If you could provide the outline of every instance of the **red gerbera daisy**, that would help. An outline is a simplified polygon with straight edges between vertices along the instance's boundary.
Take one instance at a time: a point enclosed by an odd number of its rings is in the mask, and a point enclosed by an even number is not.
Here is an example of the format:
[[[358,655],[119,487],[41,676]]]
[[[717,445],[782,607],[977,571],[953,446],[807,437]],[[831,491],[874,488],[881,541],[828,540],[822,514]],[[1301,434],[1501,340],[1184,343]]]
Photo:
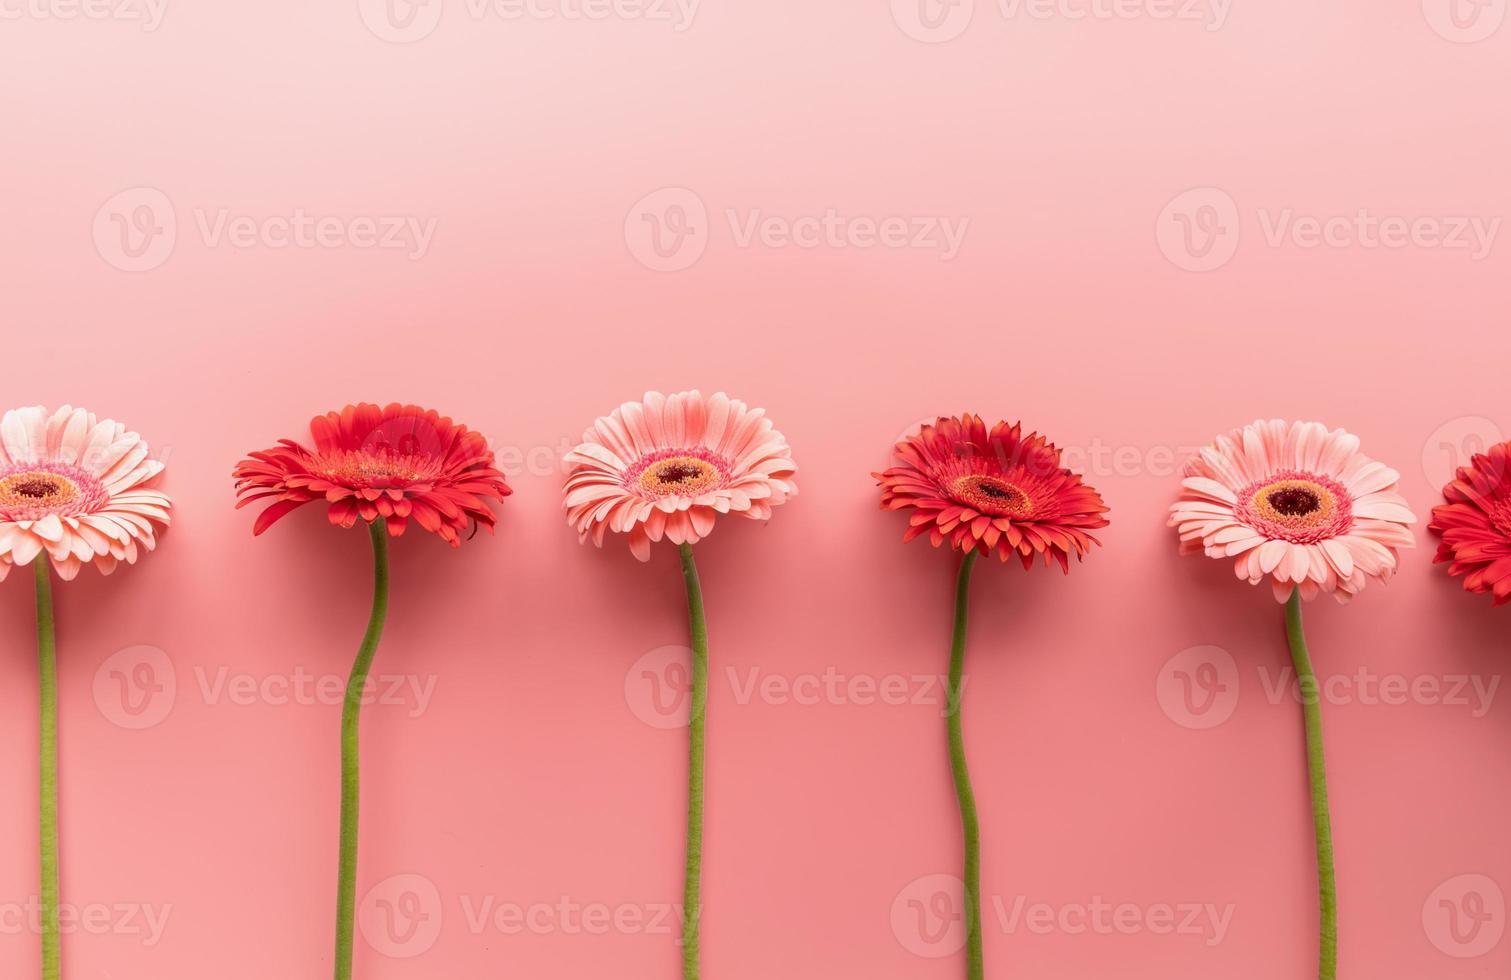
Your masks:
[[[1003,562],[1016,553],[1026,569],[1032,566],[1036,554],[1057,560],[1067,572],[1070,553],[1082,559],[1093,544],[1100,544],[1087,530],[1107,526],[1106,508],[1099,494],[1061,464],[1061,452],[1036,433],[1023,437],[1020,424],[997,423],[989,432],[980,416],[943,417],[895,445],[896,466],[874,475],[883,489],[883,509],[914,509],[904,541],[928,533],[935,548],[946,542],[962,552],[996,553]]]
[[[1434,563],[1450,563],[1448,571],[1453,576],[1464,576],[1463,587],[1471,593],[1492,594],[1494,607],[1511,601],[1511,442],[1491,446],[1487,453],[1474,455],[1469,466],[1457,468],[1456,478],[1442,489],[1447,502],[1434,508],[1428,529],[1442,538]]]
[[[390,537],[402,535],[410,518],[456,547],[469,524],[492,528],[496,520],[485,501],[501,499],[511,493],[483,437],[432,410],[396,403],[384,407],[363,403],[311,419],[314,450],[287,439],[272,448],[252,453],[235,468],[238,507],[269,497],[275,499],[259,516],[252,531],[258,535],[291,510],[316,500],[327,500],[330,523],[344,527],[384,519]]]

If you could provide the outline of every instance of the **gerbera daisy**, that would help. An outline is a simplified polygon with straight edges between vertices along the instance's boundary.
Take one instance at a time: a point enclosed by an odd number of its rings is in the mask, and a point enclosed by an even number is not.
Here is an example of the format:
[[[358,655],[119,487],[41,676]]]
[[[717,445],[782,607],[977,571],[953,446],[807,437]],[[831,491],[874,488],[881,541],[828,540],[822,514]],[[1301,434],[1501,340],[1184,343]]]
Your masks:
[[[157,527],[166,527],[170,520],[170,499],[150,485],[163,470],[163,463],[150,459],[146,441],[113,420],[99,420],[87,410],[64,406],[49,416],[44,408],[37,406],[7,411],[0,423],[0,581],[15,565],[27,565],[44,550],[61,580],[73,580],[84,564],[92,564],[107,575],[122,561],[134,563],[141,552],[154,550]]]
[[[962,554],[956,576],[955,611],[948,679],[947,733],[953,779],[963,830],[963,918],[966,934],[967,974],[969,980],[982,980],[984,968],[980,889],[980,825],[964,747],[962,707],[970,579],[977,556],[995,554],[1003,561],[1016,554],[1027,570],[1041,554],[1047,567],[1053,558],[1067,572],[1071,553],[1080,561],[1098,541],[1088,531],[1107,526],[1107,509],[1098,493],[1062,465],[1060,451],[1038,434],[1022,435],[1021,425],[999,422],[989,431],[979,415],[940,418],[894,445],[895,466],[873,475],[882,489],[881,508],[913,511],[904,542],[927,533],[935,548],[947,543]]]
[[[607,530],[626,534],[632,552],[642,561],[649,561],[651,543],[666,539],[678,545],[689,612],[691,651],[691,680],[689,726],[689,784],[681,948],[684,980],[697,980],[700,970],[701,868],[704,800],[705,725],[708,690],[708,642],[702,592],[691,546],[712,532],[717,515],[728,514],[763,520],[798,491],[793,479],[796,469],[787,442],[760,410],[718,393],[705,400],[697,390],[667,396],[650,391],[641,402],[628,402],[596,421],[566,460],[568,470],[563,492],[568,522],[577,529],[580,541],[601,546]]]
[[[1108,525],[1101,496],[1061,464],[1061,451],[1034,432],[1024,438],[1020,424],[997,423],[989,432],[980,416],[941,417],[898,443],[894,449],[897,465],[874,475],[883,489],[882,508],[914,510],[904,541],[928,534],[935,548],[947,542],[955,549],[996,555],[1003,561],[1016,554],[1028,569],[1041,554],[1046,564],[1053,558],[1066,572],[1071,553],[1081,560],[1098,541],[1087,531]]]
[[[259,534],[289,512],[311,501],[326,500],[330,523],[344,527],[382,519],[392,537],[402,535],[412,517],[421,527],[458,547],[463,531],[480,525],[492,530],[495,519],[486,502],[501,499],[511,493],[483,437],[429,409],[393,403],[383,408],[364,403],[316,417],[310,422],[314,450],[287,439],[267,450],[252,453],[235,468],[238,508],[267,497],[274,500],[257,518],[252,532]]]
[[[762,521],[771,517],[772,509],[796,494],[795,467],[787,442],[761,410],[718,393],[705,400],[697,390],[665,396],[651,391],[639,402],[627,402],[595,422],[565,461],[568,468],[563,497],[568,520],[578,531],[580,540],[601,546],[607,531],[626,533],[631,550],[641,561],[649,560],[651,543],[666,539],[676,544],[694,544],[711,533],[718,515],[730,514]]]
[[[1276,600],[1284,603],[1297,588],[1304,600],[1326,591],[1344,603],[1372,580],[1387,581],[1397,568],[1398,550],[1415,544],[1408,526],[1416,520],[1397,488],[1399,473],[1359,452],[1359,439],[1341,429],[1329,431],[1318,422],[1259,421],[1220,437],[1187,463],[1179,500],[1172,506],[1169,524],[1179,530],[1182,554],[1204,551],[1208,557],[1233,560],[1237,577],[1256,585],[1269,575]]]
[[[1449,563],[1449,574],[1464,577],[1463,586],[1470,593],[1492,594],[1494,607],[1511,601],[1511,471],[1511,443],[1501,443],[1491,447],[1486,453],[1473,455],[1469,466],[1458,468],[1455,478],[1442,489],[1447,502],[1433,508],[1428,530],[1441,536],[1434,563]]]
[[[149,457],[147,442],[115,421],[98,419],[89,411],[65,406],[50,415],[41,406],[8,410],[0,420],[0,581],[17,565],[33,565],[40,680],[40,923],[43,980],[58,980],[60,973],[60,908],[58,818],[58,691],[51,569],[64,581],[73,580],[86,562],[106,575],[122,561],[133,565],[141,552],[155,549],[157,529],[169,525],[171,505],[167,496],[151,486],[165,466]]]
[[[1332,828],[1326,779],[1319,686],[1303,631],[1301,602],[1325,591],[1342,602],[1361,591],[1370,579],[1387,581],[1397,567],[1398,550],[1415,544],[1408,526],[1416,520],[1397,490],[1399,473],[1359,452],[1359,439],[1340,429],[1330,431],[1318,422],[1259,421],[1220,437],[1187,464],[1179,500],[1172,506],[1169,524],[1179,529],[1181,553],[1205,552],[1209,557],[1234,560],[1237,576],[1255,585],[1269,575],[1276,599],[1284,603],[1287,640],[1302,699],[1319,888],[1319,979],[1335,980],[1337,968],[1337,902]]]
[[[385,622],[389,597],[388,538],[401,535],[411,519],[456,547],[468,525],[492,528],[495,520],[487,502],[501,500],[510,493],[482,436],[431,410],[393,403],[384,408],[364,403],[316,417],[311,422],[314,450],[287,439],[270,449],[253,453],[234,468],[239,507],[265,498],[273,500],[253,525],[257,535],[296,507],[317,500],[326,500],[331,524],[349,529],[360,519],[367,525],[374,556],[374,596],[371,616],[345,689],[341,734],[341,798],[335,969],[336,980],[351,980],[353,966],[359,801],[359,719],[368,677]]]

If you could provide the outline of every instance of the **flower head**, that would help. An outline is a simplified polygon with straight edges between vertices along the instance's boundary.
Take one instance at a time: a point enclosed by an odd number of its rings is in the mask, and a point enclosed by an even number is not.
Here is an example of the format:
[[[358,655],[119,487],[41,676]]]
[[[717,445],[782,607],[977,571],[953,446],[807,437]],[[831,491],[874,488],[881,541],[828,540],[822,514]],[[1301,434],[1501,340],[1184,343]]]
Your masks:
[[[385,407],[364,403],[316,417],[310,422],[313,450],[289,439],[240,461],[234,472],[239,507],[267,497],[272,500],[255,521],[253,532],[258,535],[287,513],[316,499],[327,502],[330,523],[350,528],[358,521],[385,521],[390,536],[401,536],[411,519],[456,547],[469,525],[493,528],[495,519],[486,501],[500,501],[512,491],[494,466],[494,456],[482,436],[429,409],[395,403]]]
[[[1020,424],[997,423],[989,432],[980,416],[940,417],[897,444],[894,450],[897,465],[874,475],[883,489],[881,505],[885,510],[913,509],[904,542],[927,533],[936,548],[948,541],[953,549],[996,555],[1003,561],[1016,554],[1026,569],[1042,554],[1046,566],[1052,558],[1067,572],[1070,554],[1081,560],[1098,541],[1088,531],[1108,525],[1103,499],[1077,475],[1061,465],[1061,451],[1034,432],[1024,437]]]
[[[123,560],[133,564],[141,551],[155,548],[157,528],[169,525],[171,505],[167,496],[151,486],[165,465],[149,458],[149,447],[140,435],[111,420],[100,420],[85,410],[64,406],[49,416],[41,405],[7,411],[0,423],[0,580],[16,565],[27,565],[45,550],[60,578],[72,581],[84,564],[91,563],[107,575]]]
[[[639,402],[628,402],[596,421],[565,460],[568,468],[563,497],[568,522],[577,529],[581,541],[601,546],[607,530],[626,533],[631,550],[641,561],[649,560],[651,543],[665,538],[674,543],[695,543],[712,532],[717,516],[725,513],[765,521],[774,508],[798,493],[793,477],[796,471],[789,446],[764,413],[720,392],[706,399],[697,390],[665,396],[651,391]]]
[[[1511,601],[1511,471],[1511,442],[1491,446],[1487,453],[1474,455],[1469,466],[1458,468],[1455,479],[1442,488],[1446,503],[1433,508],[1428,530],[1442,537],[1435,558],[1435,563],[1450,563],[1448,571],[1452,576],[1464,575],[1463,587],[1471,593],[1492,594],[1494,607]]]
[[[1330,431],[1318,422],[1259,421],[1220,437],[1187,463],[1180,497],[1172,507],[1168,524],[1179,529],[1182,554],[1204,551],[1208,557],[1234,560],[1236,576],[1256,585],[1269,575],[1276,600],[1284,603],[1297,588],[1305,600],[1327,591],[1342,603],[1361,591],[1369,580],[1387,581],[1397,568],[1398,549],[1415,545],[1409,527],[1416,519],[1397,490],[1399,473],[1359,452],[1359,439],[1341,429]]]

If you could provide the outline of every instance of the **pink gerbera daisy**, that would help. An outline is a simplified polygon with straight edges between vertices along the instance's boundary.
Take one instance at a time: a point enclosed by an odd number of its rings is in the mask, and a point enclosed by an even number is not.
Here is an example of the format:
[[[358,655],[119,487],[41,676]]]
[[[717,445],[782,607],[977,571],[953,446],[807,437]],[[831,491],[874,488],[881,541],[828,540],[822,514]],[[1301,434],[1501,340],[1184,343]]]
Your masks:
[[[1449,563],[1449,574],[1463,577],[1463,588],[1472,593],[1493,595],[1492,605],[1499,606],[1511,601],[1511,442],[1491,446],[1487,453],[1473,455],[1470,466],[1458,468],[1455,478],[1442,489],[1446,502],[1434,508],[1428,530],[1442,537],[1435,558],[1435,563]]]
[[[706,400],[697,390],[667,396],[651,391],[639,402],[628,402],[596,421],[565,461],[568,467],[563,497],[568,521],[577,529],[581,541],[602,545],[606,531],[626,533],[631,550],[641,561],[649,560],[651,543],[666,539],[679,545],[695,543],[712,532],[717,515],[730,514],[761,521],[771,517],[772,509],[796,494],[795,467],[787,441],[760,409],[754,409],[719,392]]]
[[[1172,506],[1169,524],[1179,530],[1182,554],[1202,551],[1209,557],[1234,560],[1236,576],[1256,585],[1269,575],[1276,600],[1284,603],[1296,589],[1305,600],[1327,591],[1342,603],[1361,591],[1369,580],[1388,581],[1398,565],[1398,550],[1415,544],[1409,527],[1416,519],[1397,490],[1399,473],[1359,452],[1359,439],[1341,429],[1330,431],[1318,422],[1259,421],[1220,437],[1187,464],[1179,500]]]
[[[84,564],[92,564],[107,575],[121,562],[134,563],[141,552],[155,549],[157,529],[169,525],[171,504],[167,496],[151,486],[165,464],[149,458],[149,447],[140,435],[111,420],[100,420],[86,410],[65,406],[50,415],[40,405],[8,411],[0,422],[0,580],[15,566],[28,564],[45,551],[61,580],[73,580]]]

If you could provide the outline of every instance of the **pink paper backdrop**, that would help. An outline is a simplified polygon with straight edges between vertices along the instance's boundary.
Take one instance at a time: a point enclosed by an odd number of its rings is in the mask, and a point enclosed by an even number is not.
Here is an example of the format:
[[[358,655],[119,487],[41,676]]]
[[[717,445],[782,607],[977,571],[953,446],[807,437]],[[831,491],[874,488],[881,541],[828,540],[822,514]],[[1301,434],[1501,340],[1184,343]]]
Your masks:
[[[60,587],[64,898],[78,919],[64,947],[69,980],[255,980],[328,976],[336,842],[338,697],[369,603],[367,542],[302,511],[256,541],[230,493],[233,462],[347,400],[418,400],[487,433],[515,484],[498,529],[455,552],[416,533],[396,544],[392,617],[375,669],[384,682],[366,716],[358,974],[365,978],[675,976],[686,740],[672,719],[685,614],[674,554],[580,547],[559,516],[560,456],[593,417],[649,388],[724,390],[766,407],[795,447],[803,493],[766,526],[725,523],[699,551],[713,636],[705,935],[707,975],[740,978],[952,978],[963,972],[949,894],[960,846],[935,679],[946,668],[952,564],[878,510],[871,480],[897,433],[925,415],[965,410],[1022,420],[1060,442],[1114,508],[1102,551],[1067,577],[983,564],[975,587],[965,723],[983,819],[988,966],[997,977],[1295,978],[1314,970],[1316,897],[1299,706],[1289,697],[1279,607],[1215,562],[1178,558],[1164,516],[1183,452],[1259,415],[1316,418],[1357,432],[1424,517],[1455,459],[1511,430],[1506,384],[1511,43],[1505,0],[1469,1],[927,0],[731,3],[540,0],[233,4],[148,0],[0,1],[5,405],[74,402],[128,422],[166,452],[177,520],[158,553],[126,573]],[[1375,980],[1504,976],[1511,963],[1503,890],[1511,888],[1511,713],[1503,683],[1511,619],[1434,571],[1425,531],[1394,582],[1345,608],[1323,599],[1307,609],[1313,653],[1331,683],[1325,711],[1338,849],[1342,975]],[[35,976],[35,672],[29,583],[17,575],[1,587],[0,976]]]

